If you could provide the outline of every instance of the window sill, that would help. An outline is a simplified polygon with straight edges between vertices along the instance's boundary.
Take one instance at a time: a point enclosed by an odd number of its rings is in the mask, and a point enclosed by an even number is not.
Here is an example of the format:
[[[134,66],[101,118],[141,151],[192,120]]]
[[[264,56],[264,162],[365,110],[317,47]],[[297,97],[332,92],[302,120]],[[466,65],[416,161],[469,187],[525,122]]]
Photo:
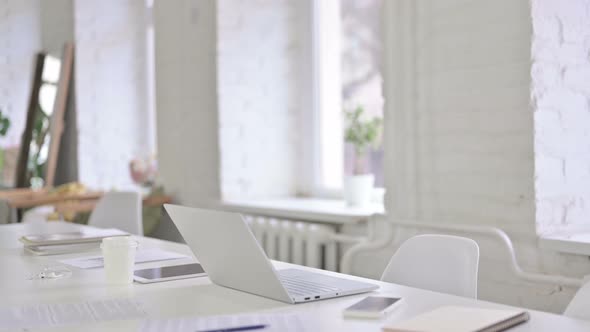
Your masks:
[[[542,236],[539,240],[539,246],[542,248],[553,250],[557,252],[571,254],[590,256],[590,231],[581,231],[574,233],[555,233]]]
[[[321,222],[333,224],[351,224],[365,221],[374,216],[386,214],[385,213],[383,204],[373,203],[365,207],[353,207],[347,206],[343,200],[311,198],[307,198],[288,197],[288,198],[265,199],[255,200],[228,200],[221,202],[221,207],[228,210],[249,214],[296,220]]]

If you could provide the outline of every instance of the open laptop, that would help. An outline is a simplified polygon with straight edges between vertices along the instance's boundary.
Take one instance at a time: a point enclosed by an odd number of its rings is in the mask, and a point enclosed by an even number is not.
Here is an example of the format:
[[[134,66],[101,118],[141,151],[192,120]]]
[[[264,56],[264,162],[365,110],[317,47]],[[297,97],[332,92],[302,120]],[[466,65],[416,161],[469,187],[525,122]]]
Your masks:
[[[217,211],[184,207],[175,205],[165,204],[165,208],[172,220],[208,275],[211,281],[222,286],[266,297],[288,303],[299,303],[367,292],[377,289],[377,285],[340,278],[333,277],[298,269],[275,270],[272,264],[258,243],[241,215],[236,213]]]

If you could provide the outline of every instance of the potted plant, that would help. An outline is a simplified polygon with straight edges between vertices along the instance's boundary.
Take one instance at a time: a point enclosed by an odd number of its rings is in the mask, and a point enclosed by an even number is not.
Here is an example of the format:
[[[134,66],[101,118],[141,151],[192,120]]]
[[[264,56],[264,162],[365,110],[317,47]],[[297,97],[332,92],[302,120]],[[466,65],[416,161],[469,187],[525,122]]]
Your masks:
[[[355,206],[362,206],[370,203],[374,185],[374,175],[368,172],[367,165],[368,162],[367,157],[369,151],[380,143],[382,127],[382,119],[378,117],[374,117],[371,119],[363,119],[364,109],[361,105],[353,110],[345,111],[346,128],[344,135],[345,142],[353,145],[354,149],[354,159],[353,174],[345,177],[344,182],[344,198],[348,205]]]

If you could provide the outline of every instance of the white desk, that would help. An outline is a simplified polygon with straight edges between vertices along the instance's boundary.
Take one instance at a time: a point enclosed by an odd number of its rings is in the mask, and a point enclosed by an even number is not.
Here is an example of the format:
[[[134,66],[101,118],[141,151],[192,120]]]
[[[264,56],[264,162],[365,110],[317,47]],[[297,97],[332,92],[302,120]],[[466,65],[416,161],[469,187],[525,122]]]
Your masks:
[[[35,257],[24,253],[21,247],[15,239],[26,232],[39,231],[49,232],[74,230],[82,226],[55,223],[33,229],[28,225],[14,225],[0,226],[0,308],[23,304],[69,302],[128,297],[136,298],[145,303],[148,311],[154,316],[163,317],[241,313],[264,310],[270,311],[311,312],[319,321],[318,331],[379,331],[384,321],[358,320],[342,319],[342,309],[363,298],[366,294],[295,305],[290,305],[214,285],[206,278],[189,279],[148,285],[136,284],[125,286],[109,286],[104,284],[102,278],[103,269],[78,270],[73,268],[73,276],[67,279],[26,281],[24,278],[27,273],[36,271],[44,264],[53,264],[56,259],[63,259],[64,255],[49,257]],[[440,306],[450,304],[483,307],[504,307],[503,305],[457,297],[403,286],[372,281],[380,285],[381,289],[377,293],[387,295],[404,297],[406,303],[387,318],[389,319],[404,319]],[[590,322],[572,319],[566,317],[531,310],[531,321],[509,331],[590,331]],[[42,331],[136,331],[139,321],[135,320],[115,321],[85,326],[74,326],[46,329]],[[140,238],[141,245],[145,247],[157,247],[182,253],[189,254],[190,250],[184,245],[147,238]],[[138,265],[143,268],[164,265],[172,265],[191,261],[192,258],[174,261],[146,263]],[[277,268],[294,267],[289,264],[276,262]],[[352,279],[367,280],[362,278],[340,275]],[[67,255],[71,257],[88,255],[88,254]],[[321,271],[327,274],[336,273]]]

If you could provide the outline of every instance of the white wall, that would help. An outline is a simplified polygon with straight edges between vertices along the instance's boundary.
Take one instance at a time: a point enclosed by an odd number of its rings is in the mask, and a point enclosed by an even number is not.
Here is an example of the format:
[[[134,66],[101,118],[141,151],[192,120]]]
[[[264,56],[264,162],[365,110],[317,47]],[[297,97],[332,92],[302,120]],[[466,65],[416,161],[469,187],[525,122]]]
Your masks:
[[[12,125],[6,137],[0,140],[0,146],[5,147],[18,145],[24,128],[32,74],[34,55],[41,50],[60,57],[64,41],[76,40],[76,76],[79,146],[80,180],[92,187],[107,189],[113,187],[122,188],[132,186],[127,166],[130,159],[136,156],[146,156],[156,151],[149,138],[154,132],[146,129],[150,125],[148,108],[149,98],[147,94],[145,29],[146,15],[144,1],[84,1],[80,0],[30,1],[1,0],[0,8],[0,108],[9,115]]]
[[[43,51],[57,57],[62,57],[64,42],[75,42],[74,27],[74,0],[54,0],[52,1],[39,1],[40,5],[40,21],[41,43]],[[67,107],[64,116],[64,130],[61,137],[54,181],[54,185],[58,185],[78,180],[78,140],[77,142],[78,131],[75,104],[75,67],[74,69],[74,75],[71,79]]]
[[[533,139],[533,108],[530,102],[532,30],[529,3],[525,0],[509,0],[458,2],[450,0],[432,1],[397,0],[386,3],[386,106],[385,135],[387,206],[389,219],[410,219],[438,223],[458,223],[498,227],[508,232],[515,244],[519,262],[525,270],[562,274],[578,277],[590,273],[590,264],[586,257],[576,257],[545,252],[538,247],[535,225],[535,207]],[[477,240],[481,248],[479,295],[482,299],[558,312],[562,311],[575,289],[556,290],[551,286],[523,282],[513,277],[500,243],[489,238],[462,233]],[[433,230],[419,229],[407,231],[397,230],[395,244],[380,254],[357,256],[358,273],[377,277],[400,242],[412,234]]]
[[[217,48],[218,60],[219,131],[221,166],[221,184],[222,196],[226,199],[294,195],[296,191],[297,169],[300,159],[297,148],[301,133],[298,119],[301,112],[300,90],[302,57],[301,40],[302,32],[299,28],[301,12],[296,1],[259,0],[255,1],[217,0],[218,36]]]
[[[15,146],[19,144],[26,120],[27,108],[30,95],[31,83],[33,72],[35,54],[40,51],[41,43],[40,16],[40,6],[37,0],[0,0],[0,108],[3,114],[8,116],[12,123],[6,137],[0,139],[0,146],[3,148]]]
[[[61,58],[64,43],[74,41],[74,0],[53,0],[51,1],[38,1],[40,6],[41,39],[43,51]]]
[[[157,123],[160,179],[167,191],[173,195],[177,203],[189,205],[206,205],[220,199],[219,178],[216,53],[216,14],[214,1],[155,1],[154,14],[156,31],[155,42]]]
[[[590,230],[590,48],[590,0],[567,0],[558,2],[549,0],[532,0],[533,33],[532,56],[533,60],[532,77],[532,92],[534,105],[535,129],[535,180],[537,211],[537,226],[540,233],[580,229]]]
[[[135,157],[145,157],[154,153],[154,147],[150,144],[153,131],[148,129],[150,115],[147,75],[146,25],[147,15],[144,1],[132,0],[118,0],[94,1],[76,0],[74,4],[74,20],[76,43],[76,92],[77,96],[79,175],[80,181],[91,187],[104,189],[133,187],[128,168],[129,161]]]

